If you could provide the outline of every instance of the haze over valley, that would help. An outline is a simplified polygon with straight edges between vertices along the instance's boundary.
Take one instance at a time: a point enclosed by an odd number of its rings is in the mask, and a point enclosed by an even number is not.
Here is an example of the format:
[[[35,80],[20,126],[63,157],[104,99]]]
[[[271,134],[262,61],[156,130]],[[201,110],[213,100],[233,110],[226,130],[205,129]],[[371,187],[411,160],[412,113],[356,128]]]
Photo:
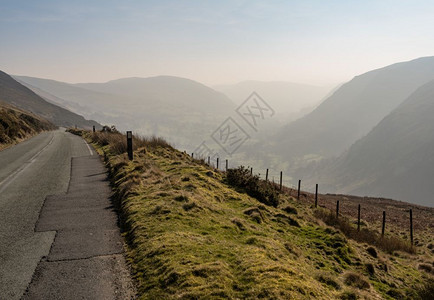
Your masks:
[[[386,299],[434,300],[434,38],[434,2],[426,0],[328,1],[225,0],[221,1],[82,1],[8,1],[1,1],[0,18],[0,255],[0,299],[16,300],[27,299],[324,299],[329,300]]]

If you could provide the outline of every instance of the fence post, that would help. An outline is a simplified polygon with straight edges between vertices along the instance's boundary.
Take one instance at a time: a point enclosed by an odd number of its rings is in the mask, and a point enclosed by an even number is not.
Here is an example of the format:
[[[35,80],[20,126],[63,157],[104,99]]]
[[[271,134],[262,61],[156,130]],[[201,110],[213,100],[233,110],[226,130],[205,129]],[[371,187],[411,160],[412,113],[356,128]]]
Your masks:
[[[269,169],[266,169],[266,181],[268,181],[268,175]]]
[[[250,170],[250,174],[252,177],[253,173],[253,168],[251,166]]]
[[[316,184],[315,199],[315,209],[317,207],[318,203],[318,184]]]
[[[194,152],[192,152],[191,157],[194,158]]]
[[[386,215],[386,211],[383,211],[383,215],[382,230],[382,238],[384,235],[385,231]]]
[[[93,132],[95,133],[96,132],[95,125],[93,125]]]
[[[132,131],[128,131],[126,132],[127,136],[127,148],[128,156],[129,160],[133,160],[133,146],[132,135]]]
[[[338,200],[337,199],[336,208],[336,219],[338,219],[339,215],[339,205],[340,201]]]
[[[412,209],[410,209],[410,234],[411,244],[413,247],[413,241],[414,243],[413,238],[413,218]]]
[[[361,211],[361,206],[359,203],[358,208],[358,217],[357,230],[360,231],[360,227]]]
[[[298,183],[298,187],[297,200],[300,200],[300,194],[301,184],[301,180],[299,180]]]
[[[228,170],[228,159],[226,159],[226,166],[225,167],[227,173]]]
[[[216,168],[219,169],[219,159],[217,156],[216,161]]]
[[[282,175],[283,175],[282,171],[280,171],[280,189],[282,192]]]
[[[208,165],[210,165],[210,156],[208,156]]]

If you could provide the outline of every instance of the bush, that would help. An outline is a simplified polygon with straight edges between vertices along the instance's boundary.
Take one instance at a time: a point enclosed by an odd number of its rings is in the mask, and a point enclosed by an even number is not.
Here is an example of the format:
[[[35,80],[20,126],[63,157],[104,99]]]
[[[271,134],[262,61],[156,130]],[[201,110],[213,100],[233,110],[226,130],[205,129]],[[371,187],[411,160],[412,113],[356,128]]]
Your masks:
[[[278,193],[272,184],[272,183],[260,179],[258,175],[251,175],[250,170],[242,166],[239,167],[234,169],[228,169],[226,176],[227,182],[231,185],[242,189],[249,195],[255,198],[262,203],[267,205],[276,207],[279,203],[278,197]]]

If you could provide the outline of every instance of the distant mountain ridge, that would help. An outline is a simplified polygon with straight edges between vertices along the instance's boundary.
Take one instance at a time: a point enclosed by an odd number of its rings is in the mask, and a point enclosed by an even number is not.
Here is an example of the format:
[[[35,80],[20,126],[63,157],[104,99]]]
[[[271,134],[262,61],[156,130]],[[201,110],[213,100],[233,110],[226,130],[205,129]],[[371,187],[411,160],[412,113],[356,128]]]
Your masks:
[[[133,130],[139,134],[152,135],[162,135],[179,147],[192,150],[204,140],[226,119],[236,106],[227,96],[193,80],[171,76],[161,76],[145,78],[125,78],[102,83],[89,83],[71,84],[44,79],[21,76],[16,76],[16,78],[43,94],[51,94],[53,101],[57,101],[76,112],[108,124],[114,124],[122,130]]]
[[[49,121],[58,126],[70,127],[75,126],[83,128],[92,128],[92,126],[101,127],[101,125],[94,121],[90,121],[85,119],[81,116],[56,105],[45,100],[31,90],[15,80],[9,74],[0,71],[0,101],[10,104],[19,108],[33,113]]]
[[[434,177],[434,81],[431,81],[418,89],[386,117],[367,135],[358,141],[331,167],[322,171],[322,176],[316,180],[325,183],[324,188],[342,193],[372,196],[378,195],[434,207],[434,187],[431,182]]]
[[[434,78],[434,57],[425,57],[410,61],[398,63],[357,76],[347,83],[343,85],[313,111],[302,118],[293,122],[281,129],[279,133],[274,136],[271,150],[288,161],[301,161],[305,156],[320,158],[338,156],[351,146],[354,142],[363,137],[387,115],[407,98],[416,89]]]
[[[208,108],[220,110],[226,106],[233,106],[232,101],[223,94],[212,89],[198,82],[184,78],[172,76],[157,76],[153,77],[143,78],[138,77],[124,78],[110,81],[103,83],[87,83],[73,84],[76,86],[97,92],[106,93],[121,96],[126,96],[137,99],[139,98],[143,99],[147,98],[165,103],[174,104],[174,100],[185,100],[179,104],[193,107],[206,104]],[[194,90],[194,96],[190,91]]]

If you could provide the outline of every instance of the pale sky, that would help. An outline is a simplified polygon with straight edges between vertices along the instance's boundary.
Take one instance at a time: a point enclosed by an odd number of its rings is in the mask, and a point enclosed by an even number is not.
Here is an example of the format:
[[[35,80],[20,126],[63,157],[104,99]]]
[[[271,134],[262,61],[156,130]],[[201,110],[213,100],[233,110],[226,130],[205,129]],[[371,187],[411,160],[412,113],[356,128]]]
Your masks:
[[[111,0],[91,1],[62,1],[54,0],[22,1],[18,0],[6,1],[0,0],[0,70],[16,75],[25,75],[52,79],[74,83],[79,82],[101,82],[124,77],[146,77],[160,75],[170,75],[188,78],[210,85],[238,82],[244,80],[287,81],[326,85],[347,81],[356,75],[397,62],[434,54],[434,1],[369,0],[297,1],[118,1]]]

